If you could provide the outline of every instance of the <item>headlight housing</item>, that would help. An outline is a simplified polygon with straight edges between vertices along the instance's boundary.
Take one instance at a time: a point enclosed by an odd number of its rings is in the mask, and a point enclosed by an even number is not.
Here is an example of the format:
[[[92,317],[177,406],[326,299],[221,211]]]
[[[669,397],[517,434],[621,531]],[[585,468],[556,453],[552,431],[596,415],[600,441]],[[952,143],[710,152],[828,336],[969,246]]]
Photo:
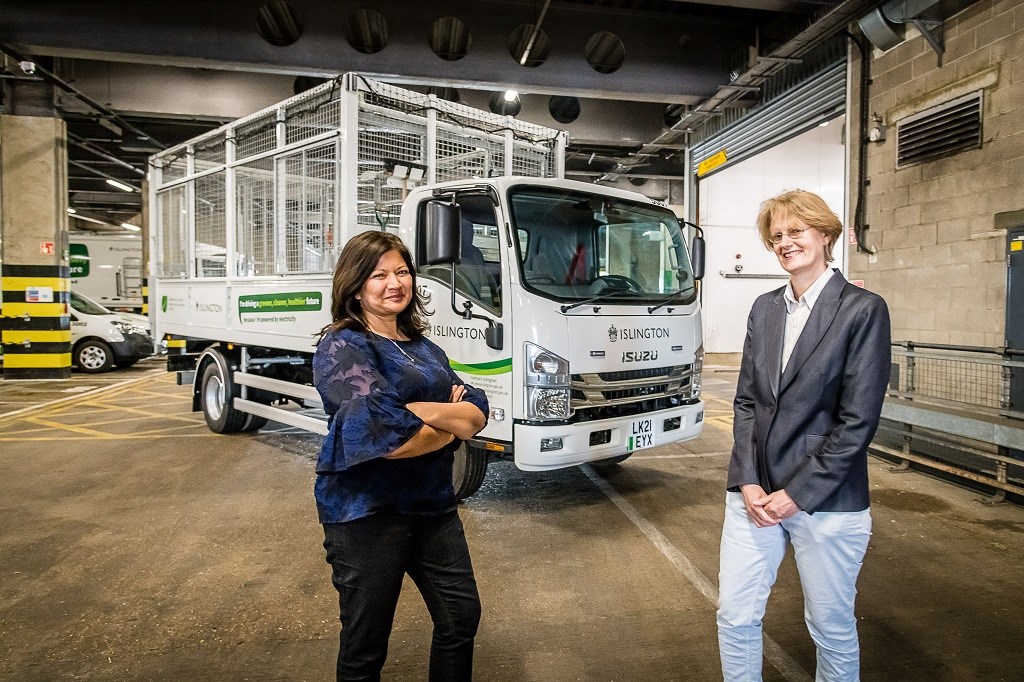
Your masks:
[[[525,356],[526,414],[530,420],[557,420],[569,418],[571,412],[569,397],[569,384],[570,378],[568,361],[553,353],[537,345],[528,342],[524,344]]]
[[[149,336],[149,330],[136,324],[135,323],[121,320],[116,320],[111,322],[111,325],[123,334],[133,334],[137,335],[141,334]]]
[[[699,398],[701,393],[703,364],[704,356],[704,349],[702,344],[696,351],[692,367],[691,384],[691,398]]]

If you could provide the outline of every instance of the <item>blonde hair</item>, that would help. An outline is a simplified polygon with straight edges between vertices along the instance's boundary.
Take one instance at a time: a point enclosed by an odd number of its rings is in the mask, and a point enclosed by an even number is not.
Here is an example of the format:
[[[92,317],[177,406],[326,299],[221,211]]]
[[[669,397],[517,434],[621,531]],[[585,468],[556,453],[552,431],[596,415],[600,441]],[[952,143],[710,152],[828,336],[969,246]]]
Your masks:
[[[762,241],[769,250],[775,249],[770,239],[772,224],[790,217],[794,217],[822,233],[829,239],[825,254],[826,263],[831,263],[833,259],[831,251],[843,232],[843,227],[839,218],[819,195],[803,190],[791,190],[762,202],[757,219],[757,225]]]

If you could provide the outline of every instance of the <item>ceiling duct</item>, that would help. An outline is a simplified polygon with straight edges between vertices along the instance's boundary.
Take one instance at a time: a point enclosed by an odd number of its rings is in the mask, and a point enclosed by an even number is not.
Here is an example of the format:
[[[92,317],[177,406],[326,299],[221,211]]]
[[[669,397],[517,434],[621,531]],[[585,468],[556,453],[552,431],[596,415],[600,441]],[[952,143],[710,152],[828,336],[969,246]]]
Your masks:
[[[944,50],[942,31],[943,21],[973,4],[978,0],[889,0],[859,20],[860,29],[875,47],[884,51],[894,48],[906,40],[906,25],[910,24],[916,27],[938,55],[940,67]]]

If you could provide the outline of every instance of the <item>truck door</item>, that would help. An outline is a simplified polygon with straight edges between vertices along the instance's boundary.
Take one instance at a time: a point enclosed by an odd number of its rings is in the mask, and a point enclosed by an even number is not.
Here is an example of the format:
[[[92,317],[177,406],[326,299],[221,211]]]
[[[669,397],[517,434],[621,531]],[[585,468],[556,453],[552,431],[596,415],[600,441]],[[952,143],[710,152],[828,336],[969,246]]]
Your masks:
[[[504,441],[512,440],[512,323],[502,284],[508,280],[508,249],[502,226],[490,197],[485,194],[460,194],[458,198],[461,214],[461,262],[456,265],[418,266],[418,288],[426,297],[430,338],[446,351],[452,367],[466,382],[484,390],[490,403],[491,415],[481,437]],[[470,312],[504,325],[502,348],[491,348],[486,344],[485,331],[489,325],[486,319],[466,319],[452,308],[451,279],[453,266],[455,271],[455,307],[462,312],[467,302],[471,304]],[[425,202],[418,207],[417,244],[421,243]]]

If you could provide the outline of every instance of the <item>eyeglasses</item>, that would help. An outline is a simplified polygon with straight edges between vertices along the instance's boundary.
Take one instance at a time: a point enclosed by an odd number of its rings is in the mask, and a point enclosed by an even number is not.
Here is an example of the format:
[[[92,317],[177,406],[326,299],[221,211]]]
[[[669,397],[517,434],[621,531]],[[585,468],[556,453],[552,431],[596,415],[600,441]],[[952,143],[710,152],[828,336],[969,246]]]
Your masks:
[[[797,240],[803,233],[812,228],[808,227],[803,228],[791,228],[781,233],[774,233],[769,236],[769,241],[773,244],[780,244],[784,235],[791,240]]]

